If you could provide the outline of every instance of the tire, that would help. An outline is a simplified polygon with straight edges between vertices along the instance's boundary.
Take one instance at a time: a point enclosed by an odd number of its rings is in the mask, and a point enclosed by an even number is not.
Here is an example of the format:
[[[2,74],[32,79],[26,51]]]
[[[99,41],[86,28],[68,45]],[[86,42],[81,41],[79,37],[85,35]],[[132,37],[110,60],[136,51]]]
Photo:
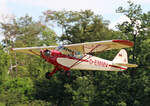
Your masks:
[[[47,79],[51,79],[51,78],[50,74],[49,76],[50,72],[46,72],[45,75],[46,80]]]

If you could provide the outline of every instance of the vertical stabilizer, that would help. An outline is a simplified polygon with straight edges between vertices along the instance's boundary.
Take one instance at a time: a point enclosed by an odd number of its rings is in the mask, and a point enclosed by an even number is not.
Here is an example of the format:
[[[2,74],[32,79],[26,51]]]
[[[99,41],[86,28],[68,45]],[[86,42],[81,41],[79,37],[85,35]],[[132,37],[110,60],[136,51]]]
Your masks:
[[[117,54],[113,60],[114,63],[121,63],[128,64],[128,60],[127,53],[125,49],[121,49],[118,54]]]

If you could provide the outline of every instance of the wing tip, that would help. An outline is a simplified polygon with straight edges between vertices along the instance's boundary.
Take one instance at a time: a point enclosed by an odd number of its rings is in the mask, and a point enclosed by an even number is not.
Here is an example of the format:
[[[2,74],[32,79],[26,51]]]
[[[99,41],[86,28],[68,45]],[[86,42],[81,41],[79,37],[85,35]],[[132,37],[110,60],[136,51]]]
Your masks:
[[[124,45],[131,46],[131,47],[135,44],[131,41],[127,40],[112,40],[112,42],[114,42],[119,43]]]

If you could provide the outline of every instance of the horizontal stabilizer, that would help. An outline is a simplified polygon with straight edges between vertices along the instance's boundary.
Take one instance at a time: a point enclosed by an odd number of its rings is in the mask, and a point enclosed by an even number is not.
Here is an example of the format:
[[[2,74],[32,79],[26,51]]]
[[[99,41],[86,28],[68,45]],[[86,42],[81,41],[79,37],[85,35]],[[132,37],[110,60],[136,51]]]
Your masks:
[[[136,67],[139,66],[135,64],[131,64],[121,63],[115,63],[112,65],[116,66],[120,66],[131,67]]]

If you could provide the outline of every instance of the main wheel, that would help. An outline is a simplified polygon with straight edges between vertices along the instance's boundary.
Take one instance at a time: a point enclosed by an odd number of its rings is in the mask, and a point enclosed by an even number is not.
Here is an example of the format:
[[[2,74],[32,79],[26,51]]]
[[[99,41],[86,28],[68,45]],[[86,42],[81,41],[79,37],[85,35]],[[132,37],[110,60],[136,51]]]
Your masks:
[[[46,72],[45,74],[45,78],[50,79],[51,78],[50,73],[51,72]]]

